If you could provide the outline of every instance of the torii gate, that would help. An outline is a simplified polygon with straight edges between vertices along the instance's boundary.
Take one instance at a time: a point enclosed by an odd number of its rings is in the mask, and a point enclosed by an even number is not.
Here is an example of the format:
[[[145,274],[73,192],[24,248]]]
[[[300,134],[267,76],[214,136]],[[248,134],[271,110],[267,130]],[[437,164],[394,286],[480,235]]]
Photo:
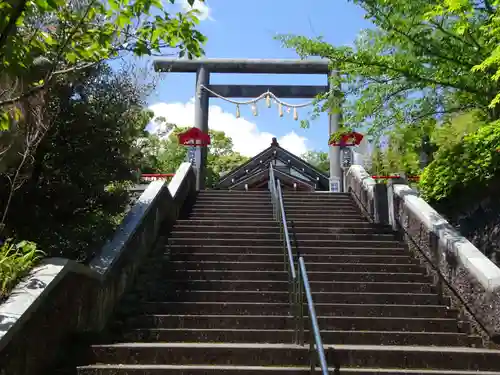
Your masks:
[[[329,62],[324,60],[268,59],[208,59],[190,60],[166,58],[159,58],[154,61],[155,72],[197,73],[195,103],[195,126],[204,132],[208,132],[209,99],[213,94],[204,89],[205,87],[214,92],[224,97],[253,98],[270,91],[280,98],[312,98],[329,90],[329,83],[328,76],[336,73],[330,69]],[[322,86],[260,85],[210,85],[210,73],[237,73],[272,74],[326,74],[328,85]],[[329,146],[330,170],[330,183],[333,191],[342,191],[342,174],[340,156],[340,148]],[[203,190],[205,180],[207,156],[207,146],[198,149],[198,157],[197,190]],[[325,138],[325,143],[331,134],[338,131],[341,114],[339,110],[329,115],[329,133]]]

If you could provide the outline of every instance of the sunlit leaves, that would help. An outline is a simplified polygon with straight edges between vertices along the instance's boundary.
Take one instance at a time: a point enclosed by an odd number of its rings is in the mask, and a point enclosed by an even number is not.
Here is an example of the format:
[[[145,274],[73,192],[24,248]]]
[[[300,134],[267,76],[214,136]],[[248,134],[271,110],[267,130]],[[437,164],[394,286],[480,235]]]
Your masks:
[[[496,151],[500,148],[500,125],[497,121],[487,126],[483,126],[475,132],[465,135],[461,142],[442,147],[438,152],[434,161],[425,169],[420,183],[423,196],[430,201],[436,202],[454,199],[460,199],[462,194],[473,194],[479,191],[484,191],[491,179],[500,173],[500,152]]]
[[[202,46],[206,39],[196,28],[199,23],[196,10],[173,14],[168,12],[160,0],[107,0],[103,2],[96,0],[73,0],[68,2],[63,0],[31,0],[26,3],[26,7],[21,17],[16,20],[18,27],[15,33],[11,33],[4,44],[0,46],[0,71],[16,77],[22,76],[25,84],[23,91],[35,86],[38,79],[30,82],[34,57],[42,55],[51,61],[51,69],[47,72],[46,83],[58,71],[67,71],[128,53],[140,56],[156,54],[163,54],[168,50],[193,58],[202,56],[204,52]],[[0,34],[8,23],[14,10],[3,2],[0,8]],[[0,97],[0,108],[5,100],[10,98]]]
[[[487,108],[498,92],[494,72],[491,68],[500,57],[494,52],[499,43],[493,43],[484,29],[490,23],[491,15],[488,10],[470,6],[472,2],[465,0],[451,0],[438,6],[425,0],[390,0],[356,0],[376,27],[360,33],[353,47],[335,47],[322,40],[292,35],[278,36],[285,47],[295,49],[301,57],[314,56],[326,58],[342,73],[341,84],[347,100],[344,104],[344,120],[347,126],[368,129],[371,134],[378,135],[402,123],[415,124],[426,118],[440,118],[472,107],[481,109],[489,118],[497,118],[500,114]],[[333,105],[323,103],[322,111],[329,111]],[[455,16],[455,12],[461,12],[462,16]],[[484,62],[492,52],[494,56]],[[483,69],[473,68],[480,65]]]

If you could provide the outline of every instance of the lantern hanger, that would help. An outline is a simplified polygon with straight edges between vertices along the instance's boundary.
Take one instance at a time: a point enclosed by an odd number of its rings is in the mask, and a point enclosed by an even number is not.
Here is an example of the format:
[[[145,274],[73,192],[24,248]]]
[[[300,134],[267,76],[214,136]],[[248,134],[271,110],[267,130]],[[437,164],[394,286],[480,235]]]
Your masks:
[[[271,107],[271,98],[278,104],[279,114],[280,117],[283,117],[283,107],[287,108],[288,112],[293,108],[293,114],[294,120],[298,120],[298,116],[297,109],[305,107],[312,105],[315,101],[310,101],[305,103],[295,104],[288,103],[283,101],[278,98],[275,94],[268,90],[256,98],[246,101],[238,101],[227,98],[215,92],[204,85],[201,85],[202,88],[216,97],[223,100],[236,105],[236,117],[239,118],[240,116],[240,105],[252,105],[252,111],[254,116],[258,115],[257,107],[256,104],[261,100],[265,98],[268,109]]]

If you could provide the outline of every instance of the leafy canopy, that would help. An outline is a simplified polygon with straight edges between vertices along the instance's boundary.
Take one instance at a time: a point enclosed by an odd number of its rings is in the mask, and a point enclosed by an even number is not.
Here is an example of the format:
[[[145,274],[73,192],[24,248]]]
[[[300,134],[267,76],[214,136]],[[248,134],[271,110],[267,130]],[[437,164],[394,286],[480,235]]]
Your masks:
[[[330,165],[328,153],[327,152],[319,151],[308,151],[302,155],[301,158],[317,168],[321,171],[327,174],[329,174]]]
[[[445,117],[450,114],[476,108],[491,120],[500,117],[496,106],[490,106],[498,92],[498,83],[494,80],[496,69],[487,68],[484,62],[498,46],[498,42],[484,31],[492,29],[494,20],[497,16],[497,4],[478,6],[477,2],[487,4],[489,0],[460,0],[460,3],[469,4],[475,9],[465,17],[457,17],[444,11],[438,11],[440,2],[424,0],[353,0],[366,11],[366,18],[374,22],[375,28],[362,31],[352,47],[331,45],[320,38],[314,39],[293,35],[278,36],[285,47],[294,48],[301,57],[319,56],[330,60],[332,67],[343,73],[337,78],[332,78],[332,88],[342,84],[343,99],[328,93],[319,98],[315,113],[332,110],[340,101],[343,105],[344,125],[355,128],[369,127],[369,133],[377,135],[402,124],[417,124],[422,120]]]
[[[480,127],[477,131],[464,136],[460,142],[446,146],[441,147],[438,151],[433,162],[422,172],[420,187],[423,197],[430,202],[438,202],[442,201],[455,202],[462,196],[470,197],[485,191],[491,181],[500,175],[500,128],[500,121]]]
[[[145,99],[151,89],[135,81],[134,72],[126,70],[114,72],[104,63],[79,73],[80,87],[60,79],[53,83],[49,91],[48,118],[53,124],[39,146],[32,154],[33,160],[24,176],[25,181],[18,189],[12,200],[7,223],[8,228],[14,237],[34,241],[49,256],[60,256],[83,261],[90,259],[118,224],[123,216],[128,202],[127,182],[134,179],[133,171],[137,169],[142,161],[142,151],[136,142],[147,134],[145,128],[153,115],[143,109],[146,105]],[[6,176],[0,174],[0,211],[5,209],[4,205],[9,192]]]
[[[17,2],[1,2],[0,7],[0,73],[14,80],[10,90],[2,91],[0,102],[1,129],[5,130],[10,124],[11,114],[8,106],[44,87],[56,75],[75,71],[104,60],[118,57],[125,52],[139,56],[165,53],[165,47],[179,51],[180,58],[185,55],[189,58],[199,57],[204,53],[202,48],[205,38],[196,28],[199,22],[197,10],[174,14],[170,14],[161,0],[21,0]],[[172,5],[176,0],[168,0]],[[189,0],[190,5],[195,1]]]

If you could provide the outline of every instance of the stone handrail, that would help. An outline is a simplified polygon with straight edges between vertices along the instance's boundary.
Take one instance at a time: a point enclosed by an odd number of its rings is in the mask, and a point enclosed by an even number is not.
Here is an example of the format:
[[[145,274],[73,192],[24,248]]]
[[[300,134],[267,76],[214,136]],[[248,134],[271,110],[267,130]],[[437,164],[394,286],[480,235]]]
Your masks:
[[[388,206],[388,223],[404,232],[409,247],[416,253],[420,253],[427,264],[427,268],[439,290],[451,297],[452,307],[458,309],[462,315],[470,320],[480,334],[486,339],[496,343],[500,340],[500,269],[483,254],[469,241],[459,233],[412,189],[404,183],[390,183],[384,201],[374,193],[377,184],[360,165],[353,165],[346,174],[346,185],[351,193],[356,194],[356,201],[376,219],[378,207]],[[445,290],[452,288],[451,294]]]
[[[137,269],[144,257],[154,249],[160,228],[164,230],[175,222],[184,203],[195,191],[195,175],[190,163],[182,163],[168,187],[166,181],[155,181],[150,183],[144,192],[128,213],[112,238],[91,261],[88,266],[63,258],[53,258],[45,259],[42,264],[34,269],[29,276],[14,289],[11,295],[0,307],[0,375],[34,375],[41,372],[54,361],[65,341],[76,334],[82,334],[86,332],[97,332],[103,329],[118,300],[133,280]]]

